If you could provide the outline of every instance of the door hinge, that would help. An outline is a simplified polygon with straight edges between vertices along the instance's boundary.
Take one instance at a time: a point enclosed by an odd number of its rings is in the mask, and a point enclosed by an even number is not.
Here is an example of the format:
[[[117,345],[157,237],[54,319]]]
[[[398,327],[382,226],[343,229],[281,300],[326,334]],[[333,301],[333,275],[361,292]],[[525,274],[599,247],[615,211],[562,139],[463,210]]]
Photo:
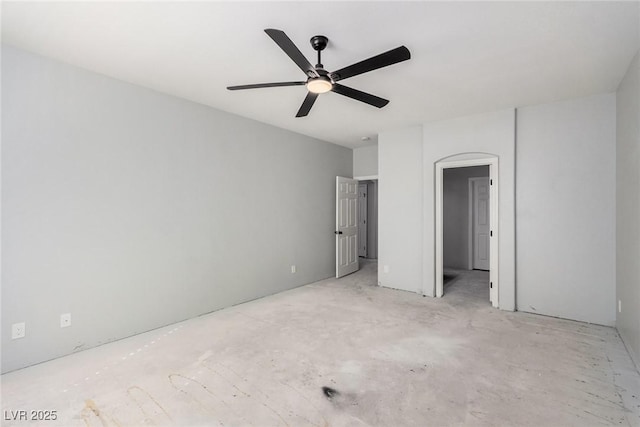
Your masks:
[[[493,235],[493,231],[490,231],[490,237],[494,236]]]
[[[490,185],[492,185],[492,179],[490,179]]]
[[[492,282],[490,282],[490,288],[492,288]]]

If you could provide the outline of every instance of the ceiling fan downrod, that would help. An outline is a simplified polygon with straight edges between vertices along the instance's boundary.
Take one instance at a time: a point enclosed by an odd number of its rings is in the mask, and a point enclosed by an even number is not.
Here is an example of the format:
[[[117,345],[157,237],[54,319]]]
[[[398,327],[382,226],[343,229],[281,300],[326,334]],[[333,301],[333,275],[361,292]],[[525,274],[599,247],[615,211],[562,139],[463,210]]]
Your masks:
[[[328,37],[321,35],[318,35],[311,37],[310,42],[313,48],[313,49],[317,51],[317,61],[316,68],[320,68],[323,69],[323,65],[321,61],[321,53],[326,47],[328,43]]]

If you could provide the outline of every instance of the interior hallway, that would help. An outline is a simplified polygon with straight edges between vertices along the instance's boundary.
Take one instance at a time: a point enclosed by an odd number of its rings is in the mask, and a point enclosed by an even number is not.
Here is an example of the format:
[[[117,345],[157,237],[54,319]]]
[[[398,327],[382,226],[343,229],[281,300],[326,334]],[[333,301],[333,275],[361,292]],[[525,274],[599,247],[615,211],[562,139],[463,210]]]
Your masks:
[[[377,264],[366,260],[361,271],[341,279],[329,279],[1,376],[4,426],[23,426],[37,423],[6,420],[13,410],[56,410],[58,420],[39,423],[48,426],[216,425],[233,426],[357,426],[366,425],[395,426],[501,425],[560,426],[640,425],[640,378],[615,330],[611,328],[523,313],[504,312],[491,308],[482,272],[450,271],[442,300],[376,286]]]
[[[462,304],[463,305],[474,305],[478,307],[486,306],[491,306],[489,292],[489,271],[455,269],[446,267],[443,269],[444,275],[443,280],[444,290],[444,294],[447,298],[447,302],[454,305]]]

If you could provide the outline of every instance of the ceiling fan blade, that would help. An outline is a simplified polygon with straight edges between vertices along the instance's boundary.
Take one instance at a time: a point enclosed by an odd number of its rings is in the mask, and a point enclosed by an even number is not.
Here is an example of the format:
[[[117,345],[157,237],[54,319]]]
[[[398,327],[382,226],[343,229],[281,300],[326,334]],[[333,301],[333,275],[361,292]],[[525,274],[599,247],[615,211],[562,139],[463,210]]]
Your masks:
[[[342,80],[351,77],[374,70],[407,60],[411,57],[409,50],[404,45],[391,50],[338,70],[332,73],[331,76],[334,81]]]
[[[367,93],[348,87],[335,83],[333,86],[332,91],[334,92],[368,104],[376,107],[381,108],[388,104],[389,100],[384,99],[371,94]]]
[[[310,92],[309,91],[296,115],[296,117],[302,117],[307,116],[307,115],[315,102],[318,96],[318,94]]]
[[[298,81],[294,82],[280,82],[272,83],[254,84],[246,85],[230,86],[226,88],[229,90],[239,90],[248,89],[263,88],[276,87],[295,86],[304,85],[307,83],[303,81]]]
[[[298,66],[308,77],[315,77],[319,75],[314,68],[291,40],[283,31],[275,29],[265,29],[265,31],[274,41]]]

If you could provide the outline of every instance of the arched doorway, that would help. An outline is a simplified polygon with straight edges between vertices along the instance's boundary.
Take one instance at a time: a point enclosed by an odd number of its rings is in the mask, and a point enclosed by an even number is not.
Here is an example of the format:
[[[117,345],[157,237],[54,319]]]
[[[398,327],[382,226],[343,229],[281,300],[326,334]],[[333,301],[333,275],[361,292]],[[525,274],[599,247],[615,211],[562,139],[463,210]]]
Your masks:
[[[498,201],[499,175],[499,166],[498,157],[492,154],[482,153],[462,153],[442,159],[435,163],[435,267],[435,296],[441,298],[444,294],[443,271],[443,250],[444,234],[443,211],[443,180],[444,170],[448,168],[455,168],[488,165],[489,169],[490,193],[490,237],[489,241],[490,251],[489,269],[490,293],[490,301],[494,307],[499,307],[499,276],[498,272],[499,254],[498,240],[499,232],[499,205]]]

